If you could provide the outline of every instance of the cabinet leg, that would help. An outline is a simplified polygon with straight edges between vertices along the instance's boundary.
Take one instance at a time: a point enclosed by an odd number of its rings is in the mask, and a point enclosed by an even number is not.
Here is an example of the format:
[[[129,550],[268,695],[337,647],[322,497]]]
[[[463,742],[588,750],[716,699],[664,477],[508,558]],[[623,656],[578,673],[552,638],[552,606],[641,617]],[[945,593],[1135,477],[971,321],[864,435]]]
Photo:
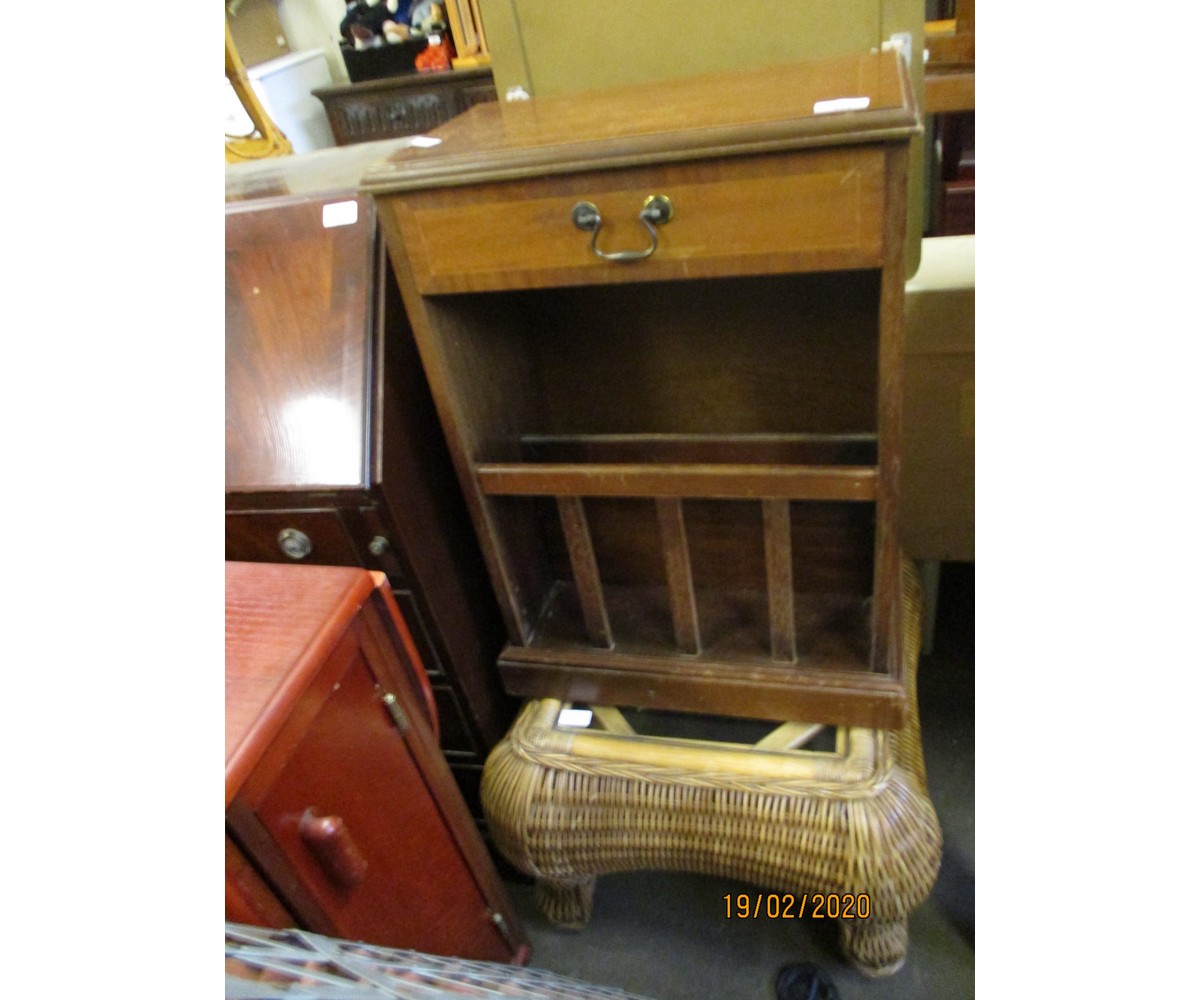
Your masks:
[[[581,930],[589,924],[592,914],[594,889],[596,880],[595,876],[589,876],[581,879],[566,880],[538,878],[535,885],[535,897],[540,909],[548,920],[560,928]]]

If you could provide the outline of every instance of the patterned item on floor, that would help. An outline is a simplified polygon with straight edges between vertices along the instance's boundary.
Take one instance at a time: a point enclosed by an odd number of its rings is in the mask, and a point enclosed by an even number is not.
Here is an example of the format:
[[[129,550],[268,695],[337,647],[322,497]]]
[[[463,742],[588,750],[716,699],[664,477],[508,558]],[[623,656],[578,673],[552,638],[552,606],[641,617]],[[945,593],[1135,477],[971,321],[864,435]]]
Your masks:
[[[438,998],[526,998],[530,1000],[649,1000],[614,988],[586,984],[540,970],[487,962],[443,957],[331,938],[301,930],[272,930],[226,922],[226,1000],[267,1000],[274,997],[295,1000],[434,1000]]]
[[[781,969],[776,980],[776,1000],[839,1000],[839,994],[835,985],[826,973],[815,964],[806,962],[790,964]]]

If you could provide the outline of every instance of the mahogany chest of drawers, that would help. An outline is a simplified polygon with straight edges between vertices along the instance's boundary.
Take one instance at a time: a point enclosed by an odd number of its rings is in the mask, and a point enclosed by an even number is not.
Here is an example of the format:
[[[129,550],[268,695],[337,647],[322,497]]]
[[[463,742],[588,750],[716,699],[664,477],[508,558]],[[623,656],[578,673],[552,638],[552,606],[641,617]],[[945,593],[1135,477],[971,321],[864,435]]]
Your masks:
[[[503,639],[503,627],[382,243],[371,200],[354,192],[362,158],[381,144],[367,144],[279,160],[254,170],[228,170],[226,209],[226,560],[363,567],[385,573],[428,671],[438,709],[443,750],[468,802],[479,817],[478,787],[485,755],[507,728],[515,704],[501,689],[494,664]]]

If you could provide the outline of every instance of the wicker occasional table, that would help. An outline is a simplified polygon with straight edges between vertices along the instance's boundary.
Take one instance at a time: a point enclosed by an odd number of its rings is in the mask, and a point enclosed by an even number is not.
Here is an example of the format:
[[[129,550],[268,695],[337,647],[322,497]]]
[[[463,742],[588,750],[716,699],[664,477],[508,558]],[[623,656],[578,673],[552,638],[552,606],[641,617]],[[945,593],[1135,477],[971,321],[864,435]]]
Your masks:
[[[548,919],[561,926],[582,928],[589,922],[596,876],[612,872],[655,869],[693,871],[746,881],[795,898],[775,897],[777,906],[809,904],[838,909],[845,955],[864,975],[888,975],[901,967],[907,950],[907,915],[928,895],[940,866],[941,831],[926,789],[915,693],[921,597],[913,566],[907,564],[904,577],[904,641],[911,710],[900,731],[838,727],[832,751],[806,748],[819,726],[786,723],[752,746],[642,736],[633,732],[615,709],[594,708],[597,729],[574,729],[558,723],[564,703],[550,698],[528,702],[505,739],[494,749],[483,772],[483,803],[497,847],[517,868],[536,878],[538,901]]]

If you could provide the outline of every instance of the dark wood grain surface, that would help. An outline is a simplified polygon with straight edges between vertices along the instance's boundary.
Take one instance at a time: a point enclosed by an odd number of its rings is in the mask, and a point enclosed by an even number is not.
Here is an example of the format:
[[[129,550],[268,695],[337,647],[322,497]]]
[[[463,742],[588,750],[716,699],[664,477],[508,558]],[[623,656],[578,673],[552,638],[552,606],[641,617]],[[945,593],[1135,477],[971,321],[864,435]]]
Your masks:
[[[299,200],[267,212],[226,210],[226,489],[363,485],[368,481],[366,438],[369,401],[369,355],[375,227],[373,206],[367,198],[359,197]]]
[[[323,103],[336,142],[339,146],[417,134],[428,131],[479,103],[498,99],[491,72],[487,67],[432,73],[410,73],[314,89],[313,95]]]
[[[653,86],[637,85],[481,105],[437,128],[438,146],[400,151],[370,169],[364,178],[364,190],[381,193],[468,182],[572,172],[596,166],[627,167],[641,163],[792,149],[838,142],[875,141],[884,136],[906,138],[918,131],[919,123],[907,76],[897,53],[885,52],[811,61],[807,63],[656,81]],[[817,102],[847,98],[865,100],[856,113],[821,113]]]

